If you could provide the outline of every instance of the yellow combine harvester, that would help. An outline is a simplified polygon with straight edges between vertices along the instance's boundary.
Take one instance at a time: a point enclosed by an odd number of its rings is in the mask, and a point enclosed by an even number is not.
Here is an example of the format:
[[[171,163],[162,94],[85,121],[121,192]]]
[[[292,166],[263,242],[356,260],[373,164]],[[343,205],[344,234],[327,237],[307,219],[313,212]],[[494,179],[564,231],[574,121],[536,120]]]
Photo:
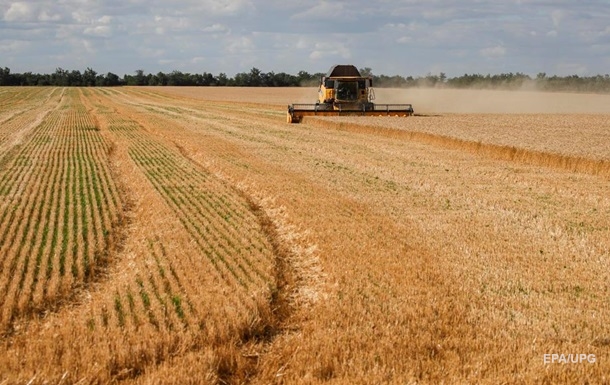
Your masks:
[[[411,116],[414,112],[411,104],[373,104],[374,94],[372,86],[372,77],[363,77],[354,65],[336,65],[331,67],[327,74],[321,78],[318,101],[314,104],[293,104],[288,106],[287,123],[299,123],[304,116],[336,116],[345,115],[380,116],[384,115],[391,116]]]

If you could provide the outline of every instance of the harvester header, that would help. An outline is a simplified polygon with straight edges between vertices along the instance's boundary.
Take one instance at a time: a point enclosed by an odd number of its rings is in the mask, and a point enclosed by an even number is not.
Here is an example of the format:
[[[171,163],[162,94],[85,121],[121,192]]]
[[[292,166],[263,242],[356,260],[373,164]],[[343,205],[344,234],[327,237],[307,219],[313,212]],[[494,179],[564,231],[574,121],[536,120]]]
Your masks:
[[[327,74],[321,77],[318,93],[318,99],[315,104],[293,104],[288,106],[287,121],[291,123],[299,123],[303,117],[312,115],[325,116],[357,115],[364,116],[408,116],[413,115],[414,111],[411,104],[378,104],[372,103],[375,97],[372,85],[372,77],[363,77],[354,65],[336,65],[331,67]]]

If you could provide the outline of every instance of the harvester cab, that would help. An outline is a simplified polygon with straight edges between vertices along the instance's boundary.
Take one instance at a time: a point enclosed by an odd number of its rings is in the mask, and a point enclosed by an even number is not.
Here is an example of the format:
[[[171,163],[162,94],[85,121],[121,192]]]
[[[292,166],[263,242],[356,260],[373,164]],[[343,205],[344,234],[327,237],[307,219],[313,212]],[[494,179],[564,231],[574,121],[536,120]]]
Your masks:
[[[292,123],[299,123],[304,116],[316,115],[327,116],[351,115],[372,116],[370,115],[409,116],[414,112],[411,104],[373,104],[374,94],[372,86],[372,77],[363,77],[354,65],[336,65],[331,67],[327,74],[321,78],[318,93],[318,99],[315,104],[293,104],[288,106],[287,122]]]

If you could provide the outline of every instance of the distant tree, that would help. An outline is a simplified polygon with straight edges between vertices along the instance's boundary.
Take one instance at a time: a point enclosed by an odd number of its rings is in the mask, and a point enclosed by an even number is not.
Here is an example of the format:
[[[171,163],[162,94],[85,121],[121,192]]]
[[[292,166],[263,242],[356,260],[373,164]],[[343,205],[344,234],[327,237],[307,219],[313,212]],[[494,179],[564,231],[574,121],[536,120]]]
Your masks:
[[[187,73],[186,76],[186,81],[188,86],[202,86],[204,81],[202,75],[200,74],[193,74]]]
[[[153,86],[158,86],[159,84],[159,79],[157,75],[152,75],[152,74],[148,77],[148,84],[146,85]]]
[[[0,68],[0,86],[6,86],[13,85],[12,82],[11,70],[7,67],[3,67],[5,68]]]
[[[98,87],[104,87],[107,85],[105,76],[102,74],[100,74],[96,76],[95,81],[95,86]]]
[[[267,74],[267,86],[271,86],[290,87],[299,86],[299,82],[297,77],[283,72],[276,74],[272,72]]]
[[[88,67],[87,67],[82,76],[82,85],[84,86],[91,87],[96,85],[96,80],[97,72],[92,69]]]
[[[107,86],[117,86],[121,85],[121,81],[119,76],[111,72],[108,72],[105,77]]]
[[[216,85],[216,79],[211,73],[203,72],[202,77],[202,86],[211,86]]]
[[[186,80],[186,76],[181,71],[175,70],[168,75],[168,83],[166,83],[170,86],[181,86],[188,85]]]
[[[261,86],[263,82],[263,75],[261,71],[257,68],[252,68],[249,74],[245,77],[246,81],[246,86],[255,87]]]
[[[248,74],[244,73],[237,73],[234,77],[232,83],[232,85],[240,87],[245,86],[248,84]]]
[[[305,71],[299,71],[297,75],[270,72],[266,73],[254,67],[250,71],[236,74],[232,79],[223,72],[216,77],[206,72],[199,74],[184,73],[176,70],[169,73],[145,74],[143,70],[136,70],[134,75],[123,75],[123,79],[110,71],[105,75],[99,75],[89,67],[82,73],[78,70],[69,71],[59,67],[51,74],[39,74],[30,72],[20,73],[12,73],[8,67],[0,67],[0,86],[76,86],[167,85],[192,86],[266,86],[271,87],[294,86],[316,86],[324,73],[309,74]],[[610,93],[610,75],[580,76],[576,75],[564,76],[547,76],[545,72],[538,73],[534,79],[524,73],[478,74],[470,74],[449,78],[442,72],[438,75],[429,74],[420,77],[393,75],[373,75],[369,67],[360,70],[363,75],[372,74],[374,87],[399,87],[438,86],[460,88],[486,88],[517,89],[531,84],[541,90],[556,91]]]
[[[142,86],[147,85],[148,82],[143,70],[139,69],[135,71],[135,75],[124,75],[124,81],[127,85],[132,86]]]
[[[225,86],[229,85],[229,79],[225,73],[219,73],[218,77],[217,78],[217,85],[220,86]]]
[[[55,73],[51,75],[51,84],[55,86],[68,86],[69,84],[68,75],[68,71],[65,70],[60,67],[57,67]]]
[[[50,86],[51,84],[51,75],[47,74],[43,74],[43,75],[38,74],[37,77],[37,85],[40,86]]]
[[[68,73],[68,85],[71,86],[81,86],[83,83],[83,78],[81,72],[78,70],[73,70],[69,72]]]
[[[421,86],[425,79],[419,79],[421,78],[415,79],[410,76],[411,84],[408,84],[407,80],[403,77],[399,75],[388,76],[386,75],[378,75],[380,76],[373,75],[373,85],[377,87],[398,87],[417,86]]]
[[[36,74],[34,74],[31,72],[26,72],[21,75],[19,82],[20,85],[27,86],[37,86],[40,75]]]
[[[158,72],[156,76],[157,80],[157,85],[161,86],[165,86],[168,85],[168,79],[166,74],[162,72]]]

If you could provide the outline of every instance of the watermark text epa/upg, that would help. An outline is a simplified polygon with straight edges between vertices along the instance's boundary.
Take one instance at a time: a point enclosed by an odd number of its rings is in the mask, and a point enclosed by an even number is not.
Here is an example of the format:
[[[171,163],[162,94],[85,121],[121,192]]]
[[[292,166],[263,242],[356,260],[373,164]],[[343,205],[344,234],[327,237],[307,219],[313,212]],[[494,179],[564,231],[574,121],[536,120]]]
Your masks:
[[[596,362],[596,358],[595,354],[544,354],[544,364],[573,364],[588,363],[592,364]]]

